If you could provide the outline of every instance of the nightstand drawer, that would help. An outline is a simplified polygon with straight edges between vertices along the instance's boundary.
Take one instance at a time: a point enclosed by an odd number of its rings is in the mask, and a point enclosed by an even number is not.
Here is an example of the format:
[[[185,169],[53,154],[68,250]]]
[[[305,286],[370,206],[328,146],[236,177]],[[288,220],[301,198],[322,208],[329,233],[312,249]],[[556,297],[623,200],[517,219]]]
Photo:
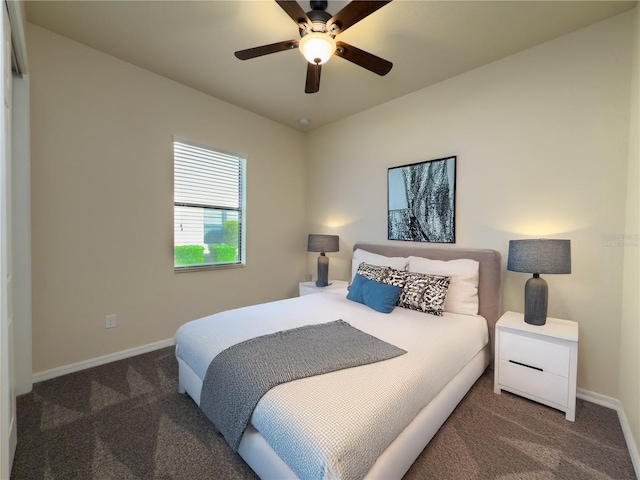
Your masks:
[[[570,356],[570,346],[564,342],[555,342],[551,339],[541,339],[507,331],[502,331],[500,337],[500,350],[499,355],[500,359],[507,361],[511,360],[523,364],[541,369],[545,372],[551,373],[565,378],[569,376]]]
[[[568,403],[568,378],[537,370],[523,366],[501,359],[499,369],[499,383],[509,390],[513,389],[525,396],[535,395],[538,398],[561,406],[566,407]]]

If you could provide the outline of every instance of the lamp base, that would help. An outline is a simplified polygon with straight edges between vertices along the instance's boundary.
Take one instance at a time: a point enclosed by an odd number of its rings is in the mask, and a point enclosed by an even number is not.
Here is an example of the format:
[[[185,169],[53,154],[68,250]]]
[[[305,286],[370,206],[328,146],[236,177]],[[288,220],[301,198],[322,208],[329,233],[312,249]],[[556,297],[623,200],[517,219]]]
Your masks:
[[[317,287],[325,287],[329,285],[328,280],[328,275],[329,259],[323,252],[318,256],[317,265],[317,272],[318,274],[316,284]]]
[[[548,300],[548,289],[547,282],[536,273],[525,283],[524,321],[529,324],[541,326],[546,323]]]

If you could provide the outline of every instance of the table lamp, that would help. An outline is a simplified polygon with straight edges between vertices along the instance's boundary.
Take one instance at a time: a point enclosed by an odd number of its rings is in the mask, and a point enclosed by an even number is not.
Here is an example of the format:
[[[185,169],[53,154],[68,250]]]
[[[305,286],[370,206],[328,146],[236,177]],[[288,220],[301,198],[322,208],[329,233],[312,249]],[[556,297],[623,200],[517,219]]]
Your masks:
[[[534,275],[525,283],[524,316],[525,322],[532,325],[544,325],[546,321],[548,301],[548,284],[539,274],[571,274],[571,253],[570,240],[558,239],[525,239],[509,241],[509,248],[507,269],[516,272],[532,273]]]
[[[335,235],[309,234],[307,252],[320,252],[317,262],[317,277],[316,286],[321,287],[325,287],[329,285],[328,280],[328,276],[329,258],[325,256],[325,252],[339,252],[339,236]]]

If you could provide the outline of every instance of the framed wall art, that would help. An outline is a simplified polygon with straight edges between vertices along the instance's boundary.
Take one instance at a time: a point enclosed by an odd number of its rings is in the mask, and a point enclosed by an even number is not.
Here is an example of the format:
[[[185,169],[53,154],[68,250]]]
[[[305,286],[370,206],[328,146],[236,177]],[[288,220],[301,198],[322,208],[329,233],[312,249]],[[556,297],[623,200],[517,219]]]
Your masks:
[[[456,156],[388,168],[388,239],[440,243],[455,243],[455,198]]]

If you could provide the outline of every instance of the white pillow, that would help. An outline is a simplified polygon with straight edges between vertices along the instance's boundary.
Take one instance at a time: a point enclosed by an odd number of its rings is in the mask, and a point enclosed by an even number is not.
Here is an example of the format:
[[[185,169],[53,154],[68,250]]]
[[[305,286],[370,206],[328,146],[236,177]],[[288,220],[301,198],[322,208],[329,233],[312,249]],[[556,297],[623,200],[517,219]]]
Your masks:
[[[408,263],[408,257],[388,257],[363,250],[359,248],[354,251],[352,258],[352,279],[354,278],[360,264],[360,263],[364,262],[371,265],[382,266],[387,266],[399,270],[406,270]]]
[[[451,280],[444,308],[444,312],[448,312],[472,315],[477,315],[479,306],[478,288],[479,278],[479,262],[471,259],[460,259],[447,261],[435,260],[419,257],[409,256],[409,271],[413,272],[437,275],[443,275],[450,276]]]

